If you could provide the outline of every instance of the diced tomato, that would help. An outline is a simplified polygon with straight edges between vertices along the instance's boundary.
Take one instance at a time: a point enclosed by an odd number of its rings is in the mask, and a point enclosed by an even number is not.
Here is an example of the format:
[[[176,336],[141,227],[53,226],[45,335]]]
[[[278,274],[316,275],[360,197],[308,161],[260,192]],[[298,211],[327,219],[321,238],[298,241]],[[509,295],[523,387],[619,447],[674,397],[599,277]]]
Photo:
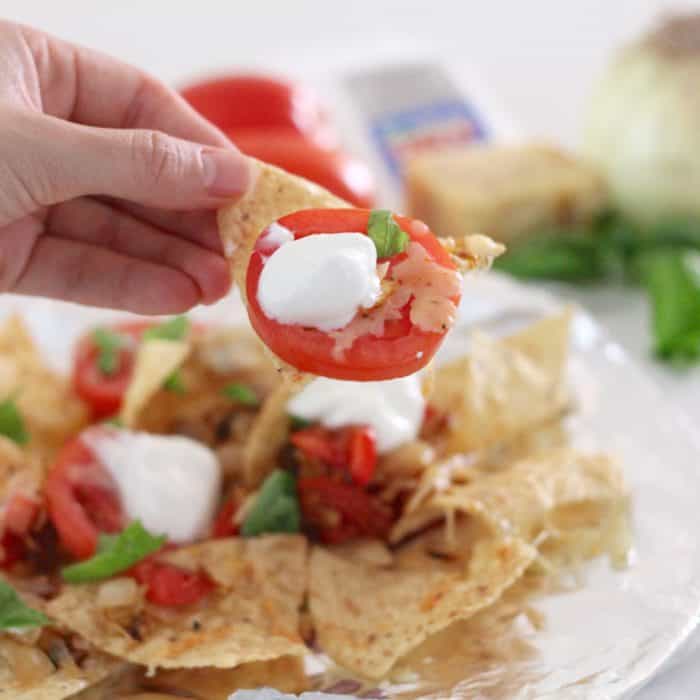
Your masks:
[[[367,492],[355,485],[343,483],[330,477],[313,477],[299,480],[297,484],[299,497],[305,522],[316,528],[322,541],[329,543],[338,543],[356,537],[371,537],[384,538],[389,531],[393,522],[393,515],[390,509],[381,504]],[[326,524],[322,514],[325,509],[335,511],[339,517],[339,522],[331,528]]]
[[[309,458],[320,460],[332,466],[342,468],[348,466],[348,458],[347,431],[326,429],[320,425],[313,425],[291,434],[290,439],[292,444]]]
[[[358,207],[372,207],[375,197],[374,179],[370,170],[364,162],[341,150],[324,148],[287,129],[249,128],[227,131],[230,137],[243,153],[263,161],[270,163],[318,184],[337,196]]]
[[[233,520],[236,513],[240,505],[236,500],[232,499],[225,503],[222,507],[214,522],[212,529],[212,534],[214,538],[222,538],[234,536],[238,534],[239,529]]]
[[[114,373],[106,375],[100,369],[98,364],[99,350],[93,340],[92,333],[87,334],[79,342],[74,353],[73,384],[78,395],[90,405],[94,419],[103,418],[117,413],[131,378],[136,346],[144,331],[154,324],[146,320],[119,324],[107,330],[124,337],[125,346],[119,350],[117,368]]]
[[[1,528],[16,535],[23,536],[27,534],[35,523],[39,515],[41,508],[41,502],[38,497],[25,494],[21,492],[16,492],[10,496],[3,513]]]
[[[314,93],[306,87],[299,84],[269,76],[245,74],[236,74],[191,85],[182,90],[183,97],[202,115],[223,130],[261,129],[285,130],[289,133],[302,135],[326,146],[336,140],[324,111]]]
[[[359,426],[352,429],[349,445],[349,466],[350,474],[354,482],[360,486],[366,486],[371,480],[375,471],[377,459],[376,438],[374,429],[369,426]]]
[[[16,563],[24,558],[26,550],[26,546],[24,538],[6,529],[0,538],[0,568],[4,569],[8,569]]]
[[[266,345],[279,357],[301,371],[331,378],[362,381],[391,379],[415,373],[429,362],[443,341],[449,328],[447,322],[439,330],[424,330],[412,322],[410,317],[414,302],[413,295],[397,312],[401,317],[385,321],[381,337],[367,328],[366,318],[359,314],[341,331],[351,340],[341,351],[337,351],[337,339],[333,334],[302,325],[281,323],[267,316],[258,300],[258,288],[264,265],[279,244],[263,234],[258,239],[247,269],[246,286],[249,318],[254,329]],[[370,211],[363,209],[311,209],[297,212],[281,218],[278,223],[293,232],[296,239],[321,233],[367,232]],[[423,223],[395,215],[394,220],[408,235],[411,242],[419,245],[425,252],[420,264],[425,266],[426,277],[435,277],[435,271],[455,273],[456,268],[448,253]],[[405,252],[388,259],[387,280],[399,264],[408,258]],[[456,310],[461,294],[456,291],[439,300]],[[458,290],[460,278],[449,276]],[[407,286],[402,286],[403,293],[412,289]],[[422,308],[422,316],[426,317],[426,310]]]
[[[117,489],[106,469],[102,466],[91,449],[78,437],[63,448],[47,476],[45,488],[49,516],[57,531],[62,544],[77,560],[91,557],[96,551],[100,532],[115,533],[125,528],[126,520]]]
[[[154,604],[171,607],[176,607],[188,605],[195,603],[203,598],[215,589],[215,584],[204,572],[191,572],[153,558],[149,557],[132,568],[129,573],[140,583],[146,587],[146,599]]]
[[[292,444],[308,457],[320,460],[330,466],[346,470],[353,481],[360,486],[366,486],[371,480],[377,463],[376,438],[373,429],[368,425],[349,426],[339,429],[328,429],[316,424],[293,433],[290,437]]]

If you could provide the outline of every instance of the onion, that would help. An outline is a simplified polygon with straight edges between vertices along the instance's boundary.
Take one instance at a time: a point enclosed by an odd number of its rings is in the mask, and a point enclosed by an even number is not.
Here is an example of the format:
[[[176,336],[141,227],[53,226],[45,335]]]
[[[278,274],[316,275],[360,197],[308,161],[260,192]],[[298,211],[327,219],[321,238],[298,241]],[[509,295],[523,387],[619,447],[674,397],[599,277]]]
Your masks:
[[[643,224],[671,216],[700,217],[700,59],[700,13],[670,18],[648,35],[622,50],[609,68],[591,102],[584,135],[583,152],[607,177],[614,205],[631,218]]]
[[[133,579],[124,577],[107,581],[100,586],[97,595],[96,603],[98,607],[104,609],[135,606],[141,599],[141,590],[137,582]]]

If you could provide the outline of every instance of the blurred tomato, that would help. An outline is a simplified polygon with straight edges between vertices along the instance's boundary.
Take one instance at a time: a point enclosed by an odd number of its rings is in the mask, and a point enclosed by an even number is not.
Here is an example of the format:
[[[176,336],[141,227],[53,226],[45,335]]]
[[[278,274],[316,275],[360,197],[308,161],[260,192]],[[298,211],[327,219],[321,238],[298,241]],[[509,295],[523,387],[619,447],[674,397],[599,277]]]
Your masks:
[[[197,111],[222,130],[249,128],[277,128],[305,136],[324,145],[333,145],[335,139],[325,113],[313,92],[301,85],[270,77],[251,75],[233,75],[192,85],[182,90],[182,95]]]
[[[373,206],[375,193],[374,180],[368,167],[361,161],[342,151],[325,149],[287,130],[275,129],[228,129],[227,134],[243,153],[275,165],[320,185],[339,197],[360,208],[369,208]]]

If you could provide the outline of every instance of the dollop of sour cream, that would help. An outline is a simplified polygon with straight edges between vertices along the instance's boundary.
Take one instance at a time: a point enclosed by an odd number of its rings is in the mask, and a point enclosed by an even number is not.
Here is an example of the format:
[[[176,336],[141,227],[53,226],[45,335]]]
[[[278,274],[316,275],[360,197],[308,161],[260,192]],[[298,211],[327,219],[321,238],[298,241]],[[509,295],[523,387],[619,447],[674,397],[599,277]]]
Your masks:
[[[371,308],[381,295],[381,284],[377,271],[377,258],[375,245],[367,235],[353,232],[330,234],[317,234],[298,239],[284,235],[284,227],[274,223],[266,233],[266,241],[272,236],[281,244],[267,260],[260,277],[258,289],[258,299],[262,309],[269,318],[285,324],[297,324],[327,331],[339,329],[347,325],[361,308]]]
[[[349,425],[366,424],[374,427],[379,453],[387,452],[416,437],[421,427],[425,409],[425,401],[421,388],[421,379],[417,373],[403,378],[384,381],[360,382],[316,378],[289,401],[287,409],[290,414],[311,421],[318,421],[327,428],[337,428]]]
[[[213,451],[203,445],[185,437],[156,435],[125,430],[97,429],[88,432],[83,439],[116,483],[124,510],[129,520],[139,519],[145,528],[153,534],[166,536],[169,541],[177,543],[191,542],[208,535],[219,498],[221,480],[220,465]]]

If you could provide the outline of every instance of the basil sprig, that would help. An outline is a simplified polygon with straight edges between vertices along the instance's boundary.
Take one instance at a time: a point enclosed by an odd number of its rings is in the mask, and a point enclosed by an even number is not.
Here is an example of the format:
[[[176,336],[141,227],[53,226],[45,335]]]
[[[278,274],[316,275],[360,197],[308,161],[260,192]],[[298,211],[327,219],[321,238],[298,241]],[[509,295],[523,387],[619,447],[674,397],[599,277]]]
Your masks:
[[[399,226],[394,219],[391,211],[378,209],[370,211],[367,233],[374,243],[377,251],[377,259],[391,257],[404,251],[408,245],[409,239],[408,235]]]
[[[49,619],[42,613],[26,605],[19,596],[15,589],[4,580],[0,580],[0,630],[16,629],[19,630],[31,628],[40,627],[48,623]]]
[[[241,530],[242,535],[248,537],[260,535],[266,533],[292,533],[299,532],[301,523],[300,509],[296,489],[296,480],[290,472],[278,469],[272,472],[263,483],[254,505],[244,521]]]
[[[653,350],[657,357],[667,362],[686,363],[700,360],[700,249],[700,220],[674,217],[643,227],[613,213],[607,213],[595,219],[587,229],[546,231],[510,248],[506,254],[495,262],[494,267],[523,279],[554,280],[578,284],[619,281],[644,286],[649,298],[652,318]]]
[[[62,570],[62,578],[69,583],[84,583],[102,580],[129,569],[147,556],[159,550],[166,541],[166,537],[153,535],[144,528],[140,521],[136,520],[130,523],[119,535],[100,535],[97,553],[89,559],[66,567]]]

